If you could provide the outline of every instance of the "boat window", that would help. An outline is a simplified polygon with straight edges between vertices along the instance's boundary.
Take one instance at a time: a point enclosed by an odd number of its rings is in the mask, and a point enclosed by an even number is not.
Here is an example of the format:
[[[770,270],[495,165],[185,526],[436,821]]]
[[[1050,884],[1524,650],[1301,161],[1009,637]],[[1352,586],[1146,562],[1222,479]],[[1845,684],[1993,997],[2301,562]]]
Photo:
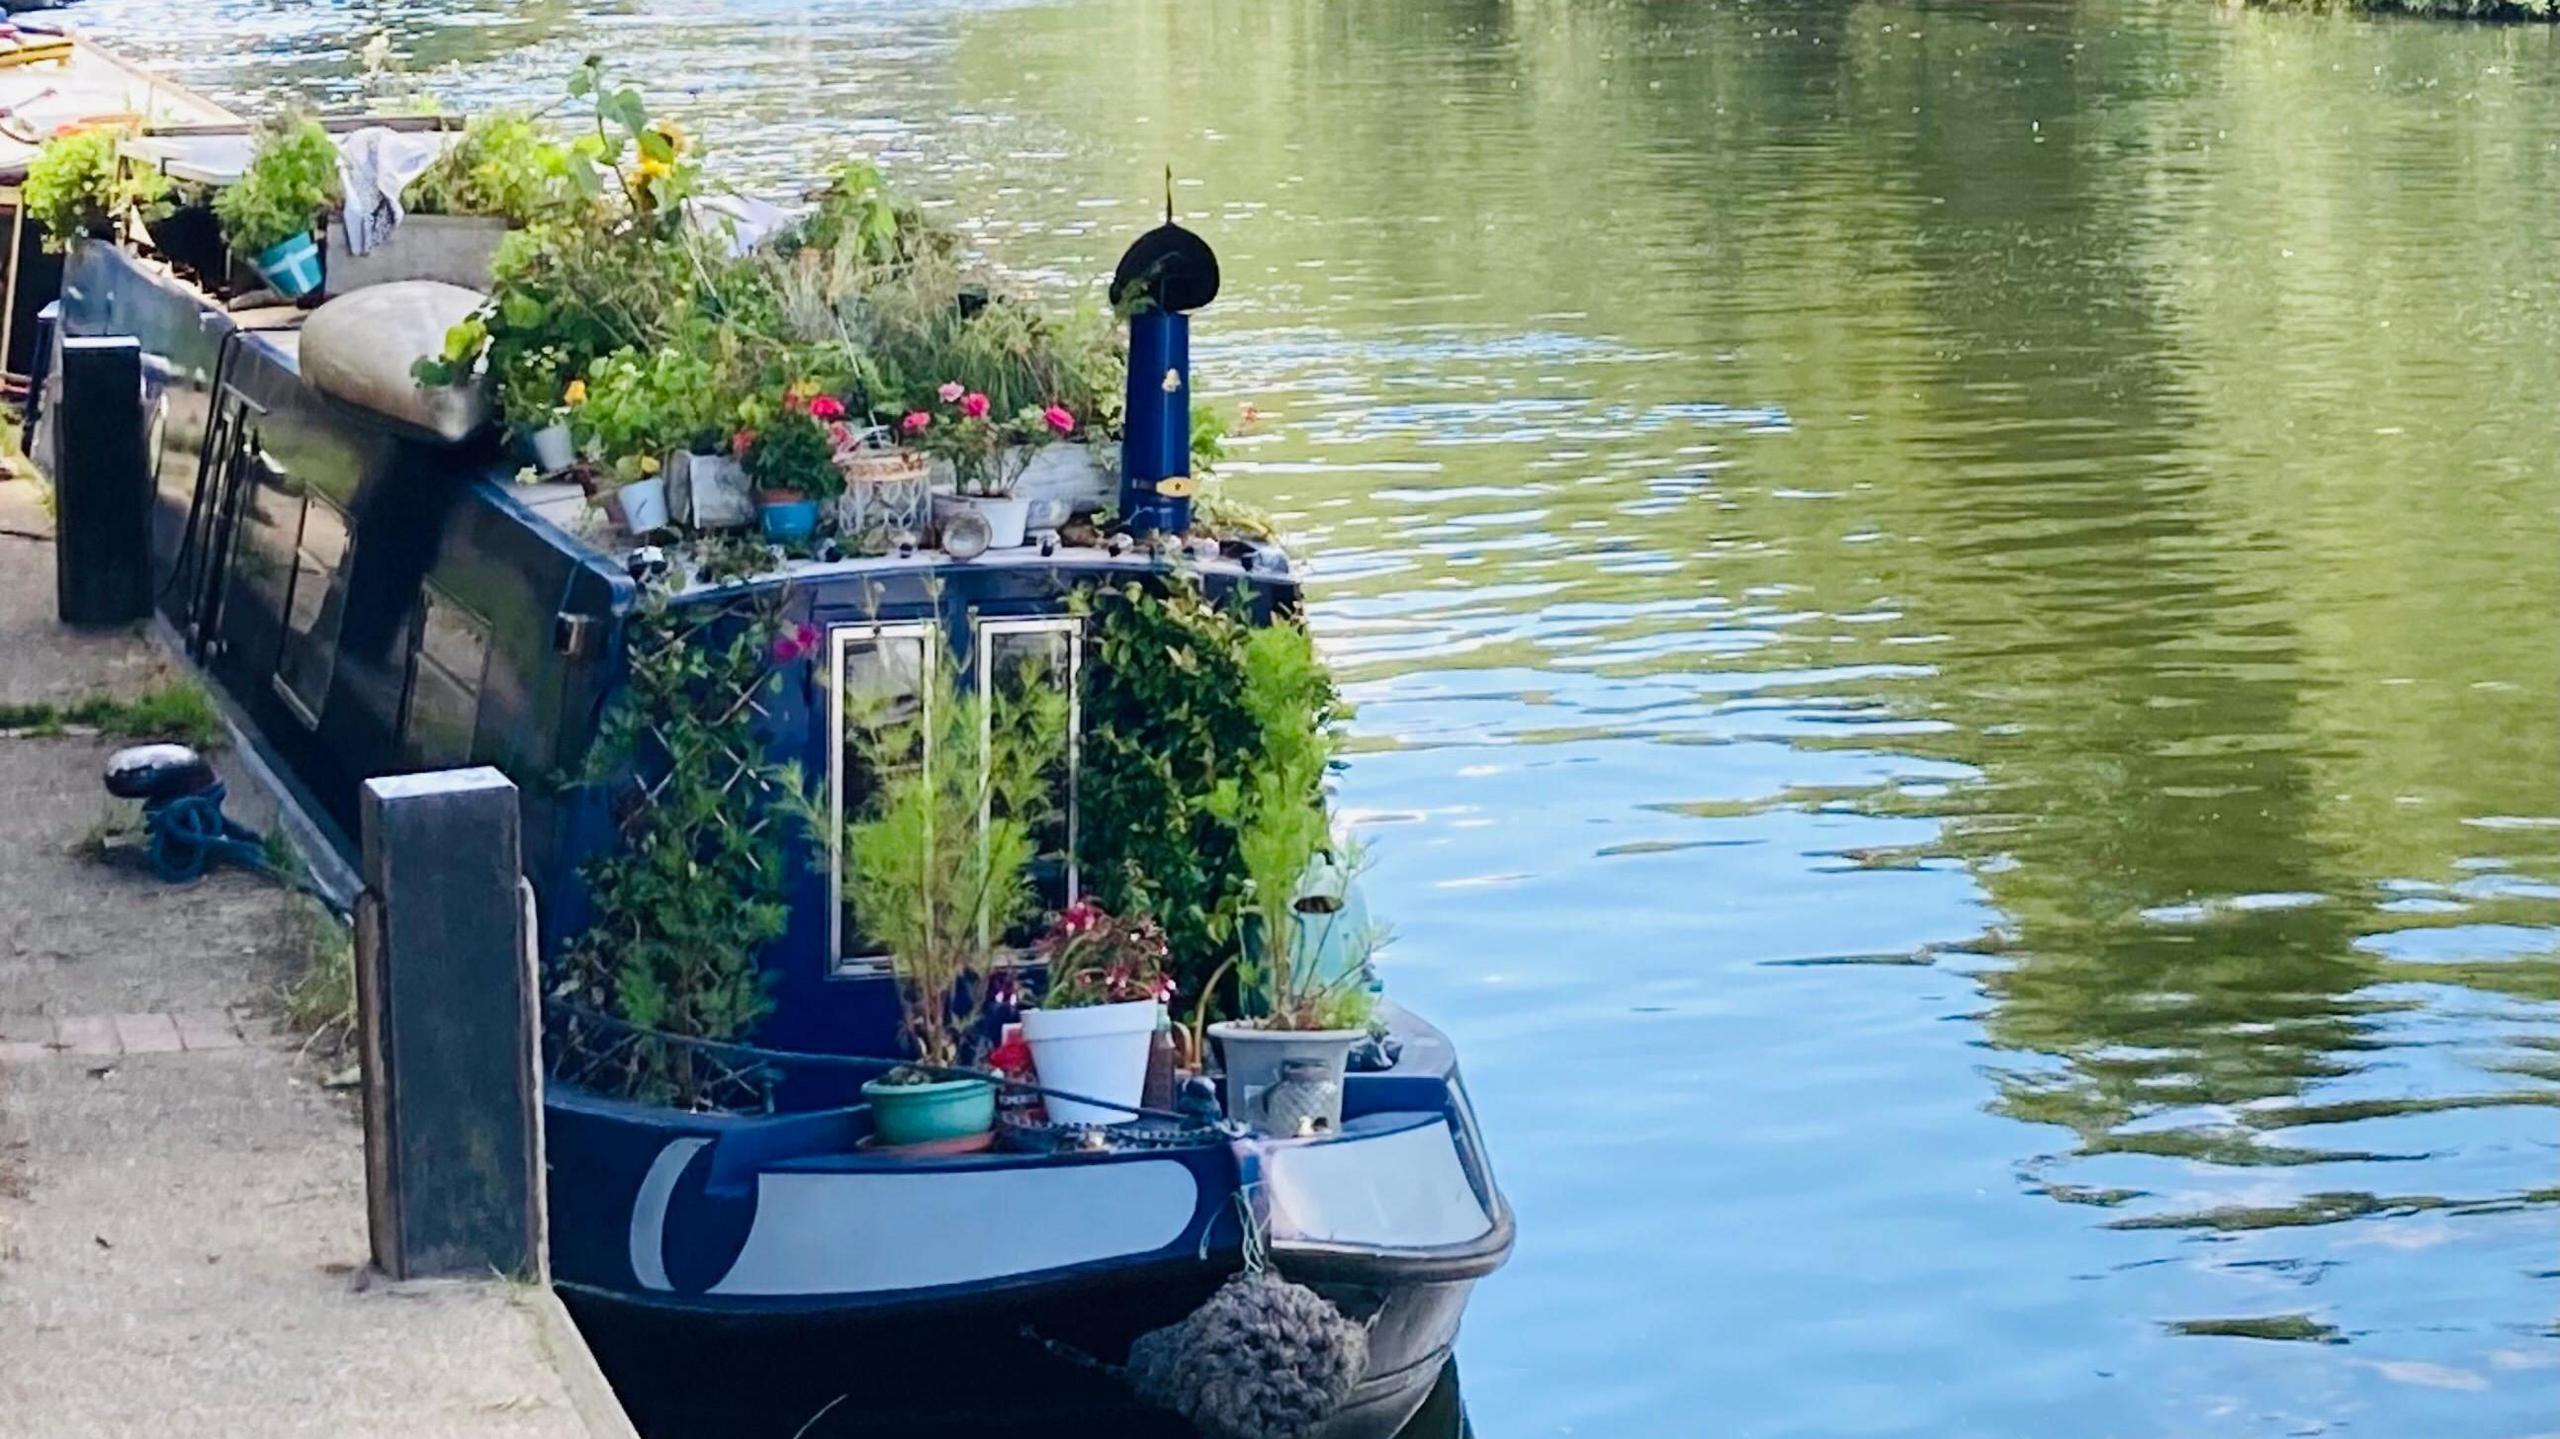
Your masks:
[[[487,623],[429,585],[421,591],[407,686],[407,699],[401,727],[403,764],[422,770],[466,764],[472,756],[477,709],[490,648],[490,631]]]
[[[286,623],[275,676],[276,689],[307,725],[315,725],[324,701],[334,665],[340,604],[339,572],[348,546],[348,524],[343,512],[315,494],[305,497],[285,607]]]
[[[844,821],[877,786],[880,777],[849,739],[861,729],[914,720],[926,699],[928,664],[936,661],[933,629],[924,623],[839,625],[830,631],[829,733],[834,738],[830,761],[832,939],[836,973],[847,975],[891,974],[891,955],[866,935],[845,893],[841,847]],[[918,751],[906,763],[922,765],[928,756]]]
[[[981,618],[976,625],[977,690],[995,701],[982,710],[990,742],[996,718],[1008,699],[1036,689],[1064,689],[1069,704],[1065,732],[1044,767],[1048,781],[1039,796],[1028,802],[1037,812],[1015,816],[1028,821],[1038,846],[1032,870],[1042,909],[1054,911],[1076,901],[1080,881],[1075,867],[1076,781],[1079,724],[1077,682],[1082,650],[1082,621],[1070,616],[1015,619]],[[1003,937],[1006,943],[1025,946],[1037,935],[1037,918]],[[989,793],[989,814],[1003,800]],[[993,742],[982,746],[982,753],[993,753]]]

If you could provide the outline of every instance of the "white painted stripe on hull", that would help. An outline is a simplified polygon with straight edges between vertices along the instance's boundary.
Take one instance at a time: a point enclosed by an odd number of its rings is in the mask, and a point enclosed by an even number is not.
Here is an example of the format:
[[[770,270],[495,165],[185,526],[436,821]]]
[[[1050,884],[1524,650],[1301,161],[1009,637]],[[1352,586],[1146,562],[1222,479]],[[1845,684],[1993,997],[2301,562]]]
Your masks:
[[[762,1297],[884,1293],[987,1281],[1156,1251],[1176,1241],[1188,1227],[1198,1203],[1198,1183],[1179,1161],[1146,1160],[1120,1163],[913,1172],[766,1173],[759,1176],[755,1222],[736,1261],[711,1294]]]
[[[673,1289],[664,1264],[664,1231],[667,1209],[674,1189],[694,1155],[712,1142],[707,1136],[672,1140],[653,1162],[636,1194],[629,1238],[629,1260],[636,1279],[643,1288],[661,1291]]]
[[[1493,1225],[1467,1176],[1446,1124],[1429,1124],[1371,1137],[1272,1146],[1263,1158],[1275,1238],[1411,1249],[1459,1244],[1483,1237]]]

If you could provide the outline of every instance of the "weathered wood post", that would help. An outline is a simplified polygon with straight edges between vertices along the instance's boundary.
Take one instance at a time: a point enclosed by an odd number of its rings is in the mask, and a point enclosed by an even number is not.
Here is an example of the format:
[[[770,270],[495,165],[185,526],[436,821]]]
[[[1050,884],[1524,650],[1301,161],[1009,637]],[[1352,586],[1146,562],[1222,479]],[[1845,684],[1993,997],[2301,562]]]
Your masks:
[[[532,1278],[543,1273],[538,984],[534,973],[530,895],[521,882],[518,790],[502,773],[483,767],[367,780],[360,807],[364,892],[359,906],[356,973],[363,1064],[368,1196],[374,1260],[392,1278],[500,1272]]]
[[[76,625],[120,625],[148,618],[151,607],[150,517],[152,480],[142,407],[141,344],[135,336],[69,337],[62,342],[61,406],[54,417],[55,452],[57,608],[61,622]]]

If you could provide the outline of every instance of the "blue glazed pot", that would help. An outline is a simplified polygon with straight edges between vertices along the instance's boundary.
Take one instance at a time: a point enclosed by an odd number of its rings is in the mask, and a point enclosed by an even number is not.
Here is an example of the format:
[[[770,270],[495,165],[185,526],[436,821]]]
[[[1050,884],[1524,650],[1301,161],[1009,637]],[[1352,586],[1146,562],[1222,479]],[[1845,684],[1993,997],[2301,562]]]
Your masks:
[[[302,232],[258,253],[251,261],[253,268],[278,293],[288,299],[300,298],[318,289],[322,282],[321,252],[310,234]]]
[[[994,1127],[996,1086],[990,1079],[957,1079],[918,1084],[889,1084],[879,1080],[867,1081],[861,1089],[870,1106],[876,1145],[903,1146],[959,1140],[988,1133]]]
[[[781,541],[805,540],[814,535],[818,517],[818,503],[810,498],[782,503],[761,505],[757,511],[763,534],[770,540]]]

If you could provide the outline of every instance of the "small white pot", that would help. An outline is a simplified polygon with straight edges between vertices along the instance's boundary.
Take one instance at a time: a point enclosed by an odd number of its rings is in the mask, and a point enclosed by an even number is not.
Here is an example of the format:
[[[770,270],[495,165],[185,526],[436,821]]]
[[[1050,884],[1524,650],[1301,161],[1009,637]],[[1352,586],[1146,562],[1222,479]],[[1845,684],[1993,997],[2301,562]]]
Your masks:
[[[576,459],[572,432],[566,424],[556,423],[532,432],[528,437],[537,468],[546,475],[567,469]]]
[[[1161,1006],[1155,1001],[1143,1000],[1102,1005],[1023,1011],[1021,1021],[1041,1087],[1136,1105],[1143,1095],[1150,1044],[1158,1024]],[[1137,1117],[1129,1111],[1049,1097],[1044,1102],[1054,1124],[1115,1125]]]
[[[991,532],[989,549],[1006,549],[1019,547],[1025,543],[1030,507],[1029,502],[1017,496],[970,496],[937,494],[932,498],[936,519],[960,510],[974,510],[986,520]]]
[[[652,477],[624,485],[616,493],[625,531],[634,536],[665,528],[669,521],[666,487],[664,479]]]

